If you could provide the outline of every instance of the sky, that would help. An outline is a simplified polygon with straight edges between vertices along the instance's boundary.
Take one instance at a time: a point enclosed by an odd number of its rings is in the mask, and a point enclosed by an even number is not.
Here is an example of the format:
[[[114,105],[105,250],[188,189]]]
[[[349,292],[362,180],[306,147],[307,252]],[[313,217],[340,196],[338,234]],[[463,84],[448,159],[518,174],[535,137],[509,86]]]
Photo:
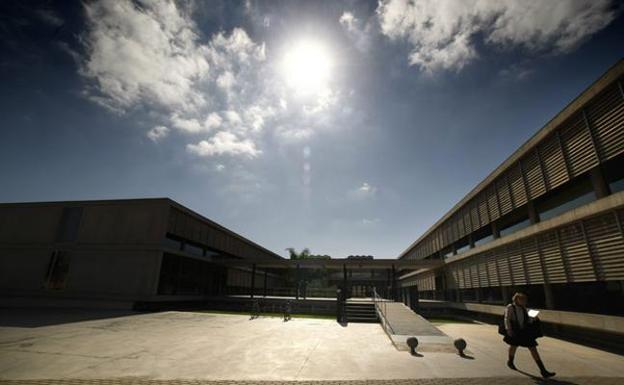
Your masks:
[[[0,202],[48,201],[168,197],[285,257],[287,246],[338,257],[361,255],[395,258],[567,104],[621,58],[624,51],[623,3],[605,0],[513,0],[251,1],[89,1],[25,1],[0,3]]]

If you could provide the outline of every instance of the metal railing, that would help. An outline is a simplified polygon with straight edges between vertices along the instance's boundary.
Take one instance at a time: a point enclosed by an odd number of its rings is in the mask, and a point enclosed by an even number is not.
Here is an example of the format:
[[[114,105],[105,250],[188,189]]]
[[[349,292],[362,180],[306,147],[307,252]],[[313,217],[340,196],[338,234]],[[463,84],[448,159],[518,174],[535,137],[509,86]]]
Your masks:
[[[380,322],[384,330],[388,335],[395,334],[390,324],[387,319],[387,304],[389,300],[382,297],[378,294],[375,288],[373,288],[373,300],[377,314],[380,320]]]

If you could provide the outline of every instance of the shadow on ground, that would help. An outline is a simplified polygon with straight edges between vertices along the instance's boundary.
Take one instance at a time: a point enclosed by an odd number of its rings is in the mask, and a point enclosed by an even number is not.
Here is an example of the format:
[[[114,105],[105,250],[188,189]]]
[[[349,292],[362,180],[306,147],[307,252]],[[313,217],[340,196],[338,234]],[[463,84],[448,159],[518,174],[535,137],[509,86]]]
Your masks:
[[[127,316],[141,314],[140,312],[125,310],[95,310],[91,309],[59,308],[39,308],[35,309],[23,308],[0,308],[0,327],[10,327],[33,328],[87,321],[124,317]]]

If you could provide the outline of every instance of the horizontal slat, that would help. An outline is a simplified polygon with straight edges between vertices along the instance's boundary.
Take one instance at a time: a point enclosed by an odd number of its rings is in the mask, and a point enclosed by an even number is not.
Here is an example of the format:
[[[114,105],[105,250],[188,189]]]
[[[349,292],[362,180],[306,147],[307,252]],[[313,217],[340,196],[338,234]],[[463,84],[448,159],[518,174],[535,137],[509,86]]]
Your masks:
[[[531,199],[535,199],[542,195],[546,192],[546,188],[542,174],[538,156],[533,150],[529,155],[522,160],[523,167],[526,177],[526,179],[530,196]]]
[[[585,172],[594,167],[598,164],[598,160],[594,151],[592,141],[584,119],[582,112],[578,112],[562,125],[561,136],[562,144],[567,154],[570,165],[570,170],[573,176],[577,176]]]
[[[549,190],[553,189],[562,184],[568,181],[568,177],[564,158],[556,136],[551,136],[540,145],[540,151],[546,179]]]
[[[600,154],[603,160],[613,158],[624,151],[624,100],[621,92],[617,84],[614,84],[596,97],[589,103],[586,109],[588,120],[595,134]]]

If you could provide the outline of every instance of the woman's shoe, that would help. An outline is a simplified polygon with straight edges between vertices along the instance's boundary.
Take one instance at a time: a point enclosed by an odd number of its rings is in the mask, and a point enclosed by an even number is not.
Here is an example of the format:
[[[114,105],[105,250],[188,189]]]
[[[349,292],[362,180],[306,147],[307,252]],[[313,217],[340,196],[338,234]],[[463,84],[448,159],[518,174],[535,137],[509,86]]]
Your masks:
[[[550,372],[546,370],[542,370],[541,373],[542,377],[545,378],[549,378],[554,376],[557,374],[554,372]]]

